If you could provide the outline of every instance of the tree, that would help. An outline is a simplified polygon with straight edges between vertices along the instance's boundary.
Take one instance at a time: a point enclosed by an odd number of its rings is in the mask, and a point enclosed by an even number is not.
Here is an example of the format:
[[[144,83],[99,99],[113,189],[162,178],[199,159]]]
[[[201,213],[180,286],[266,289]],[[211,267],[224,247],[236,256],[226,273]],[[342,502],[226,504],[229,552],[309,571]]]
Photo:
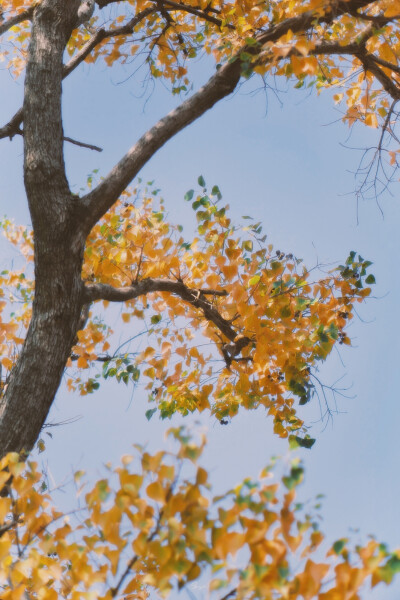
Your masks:
[[[30,450],[38,437],[56,392],[78,330],[82,325],[82,308],[98,299],[125,300],[128,296],[160,290],[157,283],[136,281],[130,288],[119,292],[82,280],[81,275],[86,240],[94,226],[113,205],[149,158],[169,139],[234,90],[242,79],[255,73],[293,78],[302,86],[309,77],[318,87],[345,86],[347,107],[344,119],[350,122],[360,120],[372,128],[382,123],[382,135],[390,131],[399,91],[397,85],[398,69],[390,57],[397,54],[397,3],[368,1],[272,3],[265,6],[219,4],[200,7],[173,3],[117,3],[120,10],[108,29],[101,27],[89,30],[78,28],[79,1],[5,2],[0,34],[10,33],[27,53],[24,105],[0,131],[2,138],[20,133],[24,136],[24,179],[34,233],[35,255],[35,294],[32,317],[25,342],[13,369],[2,402],[0,428],[1,452]],[[81,198],[72,194],[65,174],[61,109],[62,80],[83,62],[103,58],[108,65],[140,52],[145,52],[151,75],[171,81],[173,92],[183,92],[189,84],[186,64],[202,50],[215,53],[217,69],[207,83],[148,131],[95,187]],[[191,293],[186,283],[174,280],[167,290],[186,295]],[[242,328],[221,331],[223,340],[234,341]],[[95,25],[105,9],[115,2],[97,1]],[[25,67],[20,58],[10,55],[10,67],[18,71]],[[131,34],[139,35],[139,44],[131,44]],[[390,161],[396,163],[396,151],[390,150]],[[71,57],[64,65],[65,50]]]
[[[293,490],[303,473],[296,463],[282,481],[290,492],[280,500],[275,487],[246,480],[217,513],[202,493],[208,475],[197,466],[192,479],[180,479],[162,453],[152,457],[141,450],[142,472],[119,469],[120,485],[110,506],[108,482],[100,481],[88,495],[85,527],[94,527],[94,534],[55,523],[61,517],[38,489],[39,476],[34,465],[21,465],[38,439],[66,367],[76,365],[82,374],[70,378],[69,386],[87,394],[98,389],[101,379],[90,377],[85,370],[91,363],[103,363],[103,376],[125,382],[145,378],[154,404],[147,415],[211,410],[222,423],[239,411],[264,406],[274,419],[276,433],[289,439],[292,446],[312,447],[313,442],[297,412],[295,398],[303,405],[313,397],[316,365],[326,358],[336,343],[350,343],[345,328],[353,316],[353,304],[369,295],[374,276],[366,272],[371,263],[352,251],[344,265],[318,279],[295,257],[265,246],[260,224],[236,227],[229,218],[217,185],[210,190],[201,176],[197,195],[192,189],[186,195],[197,215],[197,239],[186,242],[180,227],[170,225],[153,192],[128,188],[140,169],[161,146],[251,76],[293,78],[296,86],[343,87],[346,100],[345,122],[381,126],[381,138],[361,190],[369,186],[371,170],[397,166],[396,150],[384,145],[393,132],[398,85],[397,3],[378,1],[245,3],[241,4],[98,1],[89,24],[77,16],[87,9],[78,0],[4,1],[0,32],[27,54],[26,63],[4,47],[12,72],[26,70],[24,105],[0,131],[1,138],[24,135],[24,178],[33,231],[3,223],[5,233],[35,265],[34,282],[28,270],[2,273],[2,364],[4,371],[0,415],[0,453],[3,458],[2,486],[9,495],[1,499],[1,570],[5,597],[78,598],[98,584],[104,597],[145,597],[150,586],[160,593],[199,577],[206,564],[225,569],[225,559],[237,549],[251,554],[250,564],[240,572],[231,568],[213,586],[235,583],[223,597],[295,597],[333,599],[355,594],[366,577],[372,575],[372,582],[390,581],[399,568],[399,558],[374,542],[355,551],[360,563],[353,566],[344,540],[334,543],[332,554],[339,557],[335,582],[325,591],[329,567],[309,560],[296,575],[289,554],[301,548],[308,557],[323,538],[309,517],[298,518],[298,531],[311,530],[308,549],[291,528],[296,522]],[[148,131],[103,179],[88,178],[88,191],[81,196],[72,193],[66,176],[63,154],[64,135],[61,114],[62,80],[83,62],[105,61],[109,66],[130,56],[144,56],[151,77],[169,80],[173,92],[189,97]],[[149,310],[152,340],[138,357],[110,347],[109,329],[99,314],[99,302],[124,302],[123,321],[142,320]],[[190,96],[188,65],[202,51],[215,54],[217,68],[206,84]],[[173,431],[180,445],[176,459],[193,461],[201,450],[180,431]],[[198,330],[215,345],[220,363],[213,363],[192,341]],[[88,545],[88,553],[105,555],[102,565],[83,552],[80,542],[65,542],[70,532]],[[118,5],[107,27],[97,25],[112,4]],[[17,296],[23,300],[23,310],[15,314],[9,304]],[[125,519],[134,529],[127,545]],[[270,520],[272,528],[254,531]]]

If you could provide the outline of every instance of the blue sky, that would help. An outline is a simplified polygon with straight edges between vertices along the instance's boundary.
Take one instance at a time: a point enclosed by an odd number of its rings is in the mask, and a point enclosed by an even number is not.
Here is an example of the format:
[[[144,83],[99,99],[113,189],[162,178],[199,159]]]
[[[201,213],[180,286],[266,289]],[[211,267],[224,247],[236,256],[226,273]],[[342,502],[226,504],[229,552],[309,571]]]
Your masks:
[[[353,248],[374,263],[372,271],[377,278],[376,298],[359,307],[359,317],[348,330],[354,346],[333,356],[320,375],[328,385],[342,376],[352,398],[339,400],[340,413],[327,423],[320,423],[317,402],[304,408],[302,413],[308,422],[315,422],[313,433],[317,441],[312,451],[301,451],[306,467],[306,482],[299,493],[304,500],[324,492],[323,529],[333,541],[346,535],[350,528],[361,530],[355,541],[371,532],[394,548],[400,546],[400,525],[398,505],[400,490],[398,431],[400,416],[398,385],[400,328],[398,314],[400,291],[398,272],[400,209],[398,183],[392,186],[393,195],[382,198],[383,218],[374,201],[361,202],[357,212],[352,171],[358,166],[359,154],[340,145],[363,146],[374,142],[377,131],[358,131],[348,140],[349,131],[326,93],[318,97],[288,88],[280,94],[281,106],[272,92],[251,93],[261,82],[246,82],[235,95],[224,101],[162,148],[141,172],[143,180],[155,180],[166,202],[171,219],[193,228],[193,215],[183,199],[184,193],[195,185],[201,173],[209,184],[218,184],[236,219],[247,213],[262,221],[269,240],[277,248],[305,259],[308,264],[342,262]],[[78,189],[85,184],[87,174],[97,167],[103,175],[142,133],[177,103],[160,84],[149,98],[138,98],[139,87],[133,78],[121,83],[130,70],[111,71],[100,65],[95,68],[81,67],[64,84],[65,135],[104,147],[102,155],[67,145],[66,156],[69,180]],[[58,484],[74,469],[86,467],[94,477],[102,472],[102,464],[110,459],[115,464],[134,442],[148,442],[154,449],[171,423],[145,420],[144,413],[148,407],[145,392],[105,385],[97,395],[81,398],[60,390],[50,419],[59,421],[82,414],[78,422],[55,429],[44,459]],[[262,412],[238,416],[225,428],[213,420],[202,418],[210,433],[206,461],[218,491],[233,485],[246,475],[256,475],[273,454],[287,455],[287,445],[272,435],[271,424]],[[25,224],[29,221],[22,183],[22,140],[1,140],[0,211]],[[13,82],[6,70],[0,71],[1,100],[0,119],[3,124],[19,106],[22,95],[22,80]],[[362,596],[366,599],[398,600],[400,582],[391,587]],[[206,79],[207,65],[195,65],[197,83]],[[119,326],[114,312],[113,329]]]

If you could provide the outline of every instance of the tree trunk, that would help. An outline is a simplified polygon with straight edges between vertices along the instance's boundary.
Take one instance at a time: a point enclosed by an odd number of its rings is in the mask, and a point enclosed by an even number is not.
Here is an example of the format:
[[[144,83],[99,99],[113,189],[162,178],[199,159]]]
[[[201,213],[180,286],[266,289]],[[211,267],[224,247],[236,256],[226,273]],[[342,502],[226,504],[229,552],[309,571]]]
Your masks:
[[[24,110],[24,177],[34,234],[35,278],[35,294],[32,317],[26,340],[10,379],[8,387],[0,405],[0,456],[12,451],[28,453],[35,444],[57,391],[78,327],[82,303],[81,271],[85,236],[80,227],[79,205],[71,194],[66,177],[63,156],[63,136],[61,110],[62,59],[65,46],[73,27],[79,0],[45,0],[35,9],[26,72]]]

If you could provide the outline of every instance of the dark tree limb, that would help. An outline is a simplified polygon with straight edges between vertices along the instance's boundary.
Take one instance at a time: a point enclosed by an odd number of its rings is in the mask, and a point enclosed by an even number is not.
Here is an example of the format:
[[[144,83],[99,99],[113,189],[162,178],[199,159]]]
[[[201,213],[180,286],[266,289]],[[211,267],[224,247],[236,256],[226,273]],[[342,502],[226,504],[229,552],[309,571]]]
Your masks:
[[[88,303],[98,300],[106,300],[112,302],[121,302],[131,300],[150,293],[159,292],[167,292],[178,296],[183,300],[194,307],[200,309],[207,320],[213,323],[226,338],[232,342],[237,338],[238,334],[229,320],[223,318],[215,306],[205,298],[206,295],[221,296],[227,295],[225,291],[215,290],[205,290],[188,288],[182,281],[173,281],[148,278],[134,283],[130,286],[122,287],[117,288],[106,284],[96,283],[85,283],[81,302]]]
[[[104,151],[103,150],[102,148],[95,145],[90,144],[76,140],[67,136],[63,136],[63,140],[68,142],[74,145],[85,148],[95,151],[100,152]]]
[[[6,125],[0,128],[0,139],[8,137],[11,139],[19,133],[21,125],[23,121],[23,110],[21,107],[14,115]]]
[[[398,75],[400,75],[400,69],[399,65],[396,65],[385,60],[373,54],[370,54],[372,55],[368,55],[374,60],[374,62],[392,71]]]
[[[103,152],[103,149],[95,145],[90,144],[76,140],[67,136],[63,136],[63,141],[65,141],[77,146],[85,148],[99,152]],[[22,136],[24,135],[24,131],[19,128],[15,131],[14,135],[18,135]]]

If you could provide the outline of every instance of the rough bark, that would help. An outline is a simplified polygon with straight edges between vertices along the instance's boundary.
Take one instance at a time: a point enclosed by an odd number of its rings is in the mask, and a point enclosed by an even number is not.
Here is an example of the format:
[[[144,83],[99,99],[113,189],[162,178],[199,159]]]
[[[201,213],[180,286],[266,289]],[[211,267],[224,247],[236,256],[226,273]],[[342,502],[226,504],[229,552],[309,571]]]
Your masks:
[[[4,455],[7,451],[30,451],[36,441],[55,395],[76,331],[80,317],[82,284],[80,276],[84,245],[84,238],[76,227],[79,219],[79,208],[74,201],[66,179],[63,155],[61,104],[62,57],[65,45],[70,33],[78,2],[64,3],[64,0],[52,0],[44,2],[35,10],[25,84],[24,119],[24,170],[25,184],[34,232],[35,276],[36,285],[32,319],[23,349],[11,376],[10,382],[0,406],[0,454]]]

